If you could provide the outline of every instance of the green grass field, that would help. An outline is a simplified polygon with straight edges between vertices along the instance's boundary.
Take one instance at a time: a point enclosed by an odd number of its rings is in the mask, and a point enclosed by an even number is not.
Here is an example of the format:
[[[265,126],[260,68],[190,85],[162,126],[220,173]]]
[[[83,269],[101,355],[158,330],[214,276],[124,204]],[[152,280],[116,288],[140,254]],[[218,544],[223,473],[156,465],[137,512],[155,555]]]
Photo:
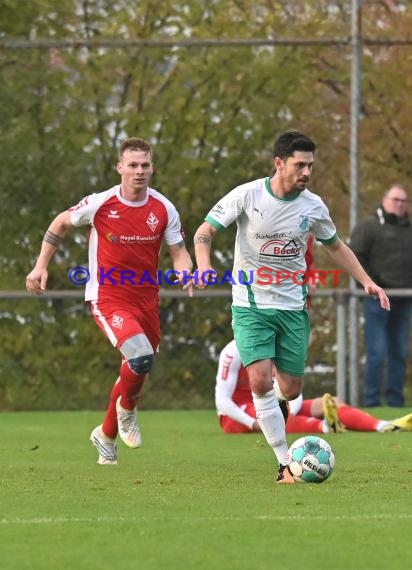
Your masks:
[[[225,436],[218,427],[214,411],[152,411],[139,414],[144,439],[142,449],[132,451],[119,443],[119,466],[100,466],[96,464],[97,454],[88,440],[91,429],[101,421],[102,414],[93,412],[51,413],[8,413],[0,415],[1,458],[0,477],[0,567],[5,570],[77,570],[154,569],[285,570],[301,568],[395,570],[409,568],[411,559],[410,530],[412,518],[412,433],[366,434],[350,433],[325,436],[334,449],[337,462],[334,474],[322,485],[274,485],[275,462],[273,454],[260,435]],[[381,410],[381,417],[391,417],[390,410]],[[289,444],[299,436],[289,436]]]

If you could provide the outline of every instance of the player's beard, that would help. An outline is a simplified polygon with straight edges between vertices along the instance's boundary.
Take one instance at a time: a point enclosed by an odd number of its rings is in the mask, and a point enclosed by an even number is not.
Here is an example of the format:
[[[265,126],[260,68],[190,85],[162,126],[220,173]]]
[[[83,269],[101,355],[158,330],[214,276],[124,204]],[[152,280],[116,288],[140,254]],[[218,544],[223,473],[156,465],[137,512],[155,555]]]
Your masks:
[[[295,189],[297,192],[301,192],[305,190],[308,182],[308,180],[304,180],[306,181],[297,181],[296,186],[295,184]]]

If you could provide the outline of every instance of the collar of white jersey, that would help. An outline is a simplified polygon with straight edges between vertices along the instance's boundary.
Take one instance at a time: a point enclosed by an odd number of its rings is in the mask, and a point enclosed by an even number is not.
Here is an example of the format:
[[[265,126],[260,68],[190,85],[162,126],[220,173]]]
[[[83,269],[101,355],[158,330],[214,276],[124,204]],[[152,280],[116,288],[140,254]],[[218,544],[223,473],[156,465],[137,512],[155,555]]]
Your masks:
[[[302,192],[303,191],[298,191],[287,197],[282,197],[275,195],[272,191],[270,184],[270,177],[265,178],[265,185],[266,189],[271,196],[276,199],[280,201],[286,202],[295,200],[301,196]]]

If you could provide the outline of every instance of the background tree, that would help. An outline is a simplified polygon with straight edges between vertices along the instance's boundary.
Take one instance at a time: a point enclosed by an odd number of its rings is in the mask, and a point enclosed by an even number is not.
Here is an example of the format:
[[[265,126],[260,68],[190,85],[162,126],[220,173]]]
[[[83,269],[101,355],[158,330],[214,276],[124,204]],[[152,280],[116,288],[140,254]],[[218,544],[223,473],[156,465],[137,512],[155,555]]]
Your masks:
[[[25,277],[35,260],[45,230],[56,213],[74,204],[86,194],[101,191],[117,183],[117,148],[124,137],[134,135],[149,139],[154,144],[156,170],[152,185],[170,197],[180,211],[190,246],[194,232],[213,203],[231,188],[249,179],[271,174],[271,145],[277,133],[296,127],[314,137],[319,147],[312,188],[325,199],[344,239],[348,234],[350,48],[341,46],[175,47],[73,47],[23,50],[0,49],[0,120],[2,127],[0,184],[2,289],[23,289]],[[132,1],[128,0],[36,0],[22,3],[0,0],[1,36],[2,40],[37,38],[83,40],[119,39],[258,38],[348,38],[350,28],[350,1],[291,1],[199,0]],[[80,301],[60,300],[0,301],[0,405],[1,409],[103,407],[101,395],[107,393],[118,367],[116,353],[100,333]],[[394,179],[406,185],[411,172],[407,140],[412,115],[409,94],[411,51],[409,47],[363,46],[363,92],[361,134],[361,213],[367,213]],[[163,298],[161,306],[164,338],[151,382],[147,387],[142,406],[213,406],[213,385],[217,353],[231,336],[230,298],[196,298],[189,300]],[[407,2],[363,2],[364,36],[386,38],[407,37],[412,23],[412,9]],[[64,242],[50,267],[49,289],[74,289],[66,277],[70,268],[87,263],[87,234],[78,230]],[[316,302],[314,321],[318,340],[312,348],[312,358],[335,364],[333,300]],[[233,230],[217,235],[214,264],[220,271],[232,267]],[[316,266],[328,267],[322,248],[317,248]],[[168,269],[169,259],[164,257],[161,268]],[[93,347],[90,356],[84,348]]]

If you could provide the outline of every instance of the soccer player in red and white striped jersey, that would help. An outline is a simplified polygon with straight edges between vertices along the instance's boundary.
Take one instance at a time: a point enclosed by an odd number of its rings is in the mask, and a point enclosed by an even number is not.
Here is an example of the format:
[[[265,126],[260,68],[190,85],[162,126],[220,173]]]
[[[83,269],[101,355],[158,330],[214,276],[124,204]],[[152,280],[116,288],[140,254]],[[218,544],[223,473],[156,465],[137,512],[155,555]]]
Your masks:
[[[89,279],[86,286],[86,301],[90,302],[95,321],[110,341],[121,352],[122,360],[119,376],[112,390],[109,406],[103,424],[92,431],[91,440],[98,451],[100,464],[117,464],[116,437],[118,433],[127,446],[135,448],[141,445],[141,436],[136,417],[136,406],[144,382],[151,368],[160,340],[158,267],[160,248],[165,241],[172,260],[173,272],[191,297],[192,293],[192,261],[185,246],[179,214],[173,204],[162,194],[148,186],[153,173],[152,148],[146,140],[130,137],[120,146],[117,170],[121,178],[121,183],[108,190],[85,197],[75,206],[61,213],[53,220],[44,237],[39,257],[33,271],[27,276],[26,287],[30,293],[41,294],[46,290],[48,264],[66,233],[77,227],[86,226],[90,227],[89,250]]]
[[[342,402],[328,394],[323,396],[311,399],[304,399],[300,396],[289,402],[289,414],[286,424],[286,433],[326,433],[349,430],[355,431],[384,432],[400,430],[407,431],[412,431],[412,413],[394,420],[388,421],[377,418],[359,409]],[[234,339],[225,346],[220,355],[215,390],[215,402],[220,424],[224,432],[229,434],[259,432],[260,428],[257,419],[247,372],[241,362],[240,355]]]

